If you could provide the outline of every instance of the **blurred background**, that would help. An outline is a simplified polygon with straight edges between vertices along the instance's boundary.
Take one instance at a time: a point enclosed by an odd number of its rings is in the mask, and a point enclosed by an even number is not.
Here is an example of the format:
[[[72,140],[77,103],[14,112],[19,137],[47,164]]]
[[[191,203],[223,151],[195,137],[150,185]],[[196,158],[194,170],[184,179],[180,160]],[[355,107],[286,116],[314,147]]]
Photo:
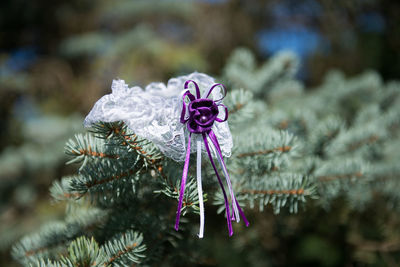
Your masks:
[[[236,47],[249,47],[261,63],[280,50],[293,50],[302,61],[298,77],[310,88],[319,84],[327,70],[337,68],[350,76],[371,69],[377,70],[385,80],[400,79],[400,2],[395,0],[257,0],[252,1],[238,0],[135,0],[96,1],[82,0],[2,0],[0,4],[0,266],[15,266],[9,255],[10,246],[21,236],[35,229],[46,221],[62,217],[64,212],[63,204],[52,204],[48,189],[52,181],[75,171],[74,167],[65,165],[64,144],[74,133],[83,131],[82,120],[98,98],[109,92],[112,80],[119,77],[130,84],[143,86],[154,81],[166,82],[169,78],[197,70],[216,76],[220,75],[227,59]],[[340,223],[342,214],[347,211],[340,202],[330,213],[310,208],[310,217],[280,215],[272,221],[272,212],[265,212],[263,222],[258,226],[266,235],[259,236],[260,231],[249,232],[248,243],[238,247],[227,245],[217,238],[208,242],[222,245],[220,250],[203,249],[210,261],[208,266],[221,265],[229,257],[239,261],[258,257],[276,266],[287,264],[298,265],[341,266],[356,262],[361,265],[375,262],[367,252],[355,260],[350,255],[351,247],[345,247],[341,232],[349,230]],[[366,213],[360,216],[364,223],[363,227],[375,227],[376,221]],[[324,216],[325,224],[316,225],[315,217]],[[391,258],[381,264],[395,264]],[[322,255],[321,250],[330,252]]]

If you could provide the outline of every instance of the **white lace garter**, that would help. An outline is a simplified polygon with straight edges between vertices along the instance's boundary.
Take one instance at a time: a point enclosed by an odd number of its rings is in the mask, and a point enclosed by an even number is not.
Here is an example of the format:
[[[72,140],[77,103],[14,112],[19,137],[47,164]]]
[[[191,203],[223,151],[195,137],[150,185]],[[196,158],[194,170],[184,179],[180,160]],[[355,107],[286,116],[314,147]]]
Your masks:
[[[144,90],[138,86],[130,87],[126,84],[124,80],[114,80],[112,84],[112,93],[104,96],[97,101],[92,109],[85,119],[84,126],[88,127],[99,121],[106,122],[124,121],[135,134],[152,142],[167,156],[177,161],[184,161],[186,152],[185,147],[188,136],[188,131],[185,124],[180,123],[180,117],[182,109],[182,95],[185,90],[184,83],[188,80],[193,80],[199,85],[202,95],[206,94],[210,88],[215,82],[213,78],[205,74],[196,72],[189,75],[170,79],[166,85],[162,83],[150,83]],[[221,147],[222,154],[228,158],[231,154],[231,150],[233,145],[231,133],[227,122],[215,123],[212,129],[217,137]],[[222,98],[222,92],[218,90],[212,90],[212,98],[216,100]],[[191,151],[194,152],[198,149],[194,145]],[[190,87],[192,92],[194,87]],[[197,138],[195,134],[193,138]]]

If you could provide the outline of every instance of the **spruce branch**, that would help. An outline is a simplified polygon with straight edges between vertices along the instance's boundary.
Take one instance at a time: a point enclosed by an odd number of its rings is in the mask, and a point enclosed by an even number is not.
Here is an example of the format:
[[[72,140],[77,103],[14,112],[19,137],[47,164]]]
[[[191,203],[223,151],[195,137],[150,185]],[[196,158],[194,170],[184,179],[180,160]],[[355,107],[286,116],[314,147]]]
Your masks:
[[[262,132],[252,133],[243,132],[235,137],[235,142],[238,146],[233,150],[232,160],[227,163],[238,173],[245,176],[254,175],[261,175],[267,172],[275,171],[288,165],[292,158],[296,157],[298,155],[299,145],[294,135],[290,134],[286,131],[278,131],[270,129],[272,130]],[[247,137],[249,134],[253,135],[251,139]]]
[[[92,126],[91,132],[94,133],[96,137],[103,139],[107,139],[114,140],[116,145],[124,146],[127,147],[128,151],[135,152],[142,158],[146,166],[150,166],[154,168],[154,169],[158,169],[158,163],[162,160],[163,156],[161,152],[153,145],[149,142],[143,139],[141,139],[136,135],[122,122],[118,122],[114,123],[97,123]]]
[[[132,262],[136,263],[140,263],[143,258],[145,257],[143,253],[146,249],[146,245],[142,244],[143,240],[143,236],[136,232],[132,231],[128,231],[117,235],[103,246],[102,245],[102,250],[106,258],[103,266],[126,266]]]
[[[254,117],[256,112],[256,106],[252,104],[253,100],[253,94],[250,92],[243,89],[237,89],[239,90],[234,90],[230,92],[224,100],[225,105],[228,107],[229,115],[229,123],[230,127],[234,128],[236,127],[240,127],[240,124],[246,123],[250,119]]]
[[[321,162],[320,166],[315,170],[314,174],[317,179],[322,182],[327,182],[339,180],[345,180],[343,179],[351,180],[358,179],[368,174],[369,173],[370,165],[362,160],[358,159],[335,159],[337,160],[332,160],[324,162]],[[340,168],[337,167],[340,166]]]
[[[68,254],[65,256],[61,256],[60,262],[63,266],[70,267],[80,266],[84,267],[85,266],[89,267],[94,266],[100,266],[105,260],[101,250],[98,244],[93,237],[90,239],[84,236],[81,236],[71,242],[68,248]]]
[[[193,177],[189,176],[186,185],[186,187],[181,210],[183,216],[189,211],[193,212],[197,214],[199,213],[199,197],[197,192],[197,188],[196,179]],[[179,200],[179,194],[180,182],[178,179],[174,187],[164,183],[163,189],[155,190],[154,193],[161,194],[161,193],[169,197],[174,199]],[[207,194],[203,194],[203,198],[204,202],[207,202]]]
[[[116,150],[114,146],[107,146],[103,139],[96,138],[91,134],[88,133],[83,135],[79,134],[75,135],[75,140],[70,139],[67,143],[65,148],[66,154],[72,157],[72,159],[66,163],[68,164],[75,163],[82,163],[82,167],[86,163],[88,158],[110,159],[116,159],[126,156],[119,154],[123,151]]]
[[[250,208],[254,208],[256,202],[258,202],[260,211],[263,211],[265,206],[270,205],[273,207],[274,213],[279,213],[282,208],[288,205],[290,213],[297,213],[299,204],[304,204],[306,200],[316,198],[316,189],[311,179],[304,175],[293,173],[278,173],[273,175],[261,177],[258,179],[243,181],[235,186],[235,191],[238,192],[238,198],[243,203],[249,203]],[[221,206],[218,210],[220,212],[224,210],[223,199],[222,194],[217,194],[214,204]]]
[[[308,140],[308,145],[304,148],[311,153],[316,155],[322,158],[326,158],[327,151],[326,150],[330,144],[337,136],[341,132],[345,130],[343,121],[340,117],[336,116],[329,116],[324,119],[318,122],[313,128],[309,135]]]
[[[41,259],[35,260],[34,262],[28,263],[30,264],[26,266],[35,267],[66,267],[65,265],[60,263],[61,262],[53,261],[49,259],[39,258]],[[67,265],[68,267],[72,265]]]
[[[80,175],[71,180],[70,185],[72,189],[80,193],[89,192],[96,192],[104,190],[107,190],[106,186],[113,186],[115,190],[119,184],[119,186],[123,187],[127,184],[132,184],[133,186],[138,179],[138,175],[143,172],[144,165],[142,166],[133,160],[127,159],[123,161],[117,161],[112,164],[99,161],[92,161],[86,164],[86,166],[80,170]]]
[[[78,179],[77,175],[73,176],[66,176],[61,179],[61,181],[54,181],[51,186],[50,189],[50,193],[53,198],[53,200],[58,201],[68,201],[77,200],[82,197],[86,193],[80,193],[76,191],[73,190],[70,185],[72,180],[77,179]]]
[[[248,157],[260,155],[265,155],[270,154],[276,152],[281,152],[283,153],[288,152],[293,148],[290,146],[285,146],[281,147],[277,147],[270,149],[255,151],[251,152],[243,153],[237,155],[237,158]]]
[[[272,86],[273,84],[282,79],[292,78],[298,69],[299,63],[298,59],[292,52],[282,52],[277,54],[257,69],[254,56],[248,49],[242,48],[236,50],[228,60],[228,62],[224,70],[224,77],[233,84],[235,88],[245,88],[258,94],[262,94],[264,89]]]
[[[95,208],[91,208],[90,210],[77,209],[67,217],[65,221],[61,222],[55,222],[49,223],[41,227],[41,229],[36,233],[26,236],[13,246],[12,253],[14,258],[23,264],[33,263],[41,258],[48,258],[55,254],[56,255],[65,250],[64,245],[69,243],[75,238],[81,235],[89,233],[92,227],[98,226],[104,219],[106,215],[105,212]]]

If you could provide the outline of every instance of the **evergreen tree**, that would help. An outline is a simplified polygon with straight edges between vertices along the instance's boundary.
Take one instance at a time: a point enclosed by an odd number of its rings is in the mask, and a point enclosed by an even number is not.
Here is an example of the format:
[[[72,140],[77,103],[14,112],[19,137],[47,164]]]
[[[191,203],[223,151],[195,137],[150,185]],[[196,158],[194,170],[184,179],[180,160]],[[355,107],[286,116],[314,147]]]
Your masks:
[[[271,205],[275,214],[285,210],[301,214],[309,203],[328,209],[340,198],[346,199],[352,209],[361,210],[378,198],[384,197],[389,208],[397,209],[399,202],[397,189],[398,183],[400,147],[399,135],[400,109],[400,84],[396,82],[384,83],[376,72],[367,72],[349,80],[339,71],[331,71],[319,87],[309,90],[295,77],[299,63],[292,53],[279,53],[261,66],[256,66],[254,56],[247,49],[238,49],[231,56],[220,79],[229,89],[224,104],[229,108],[229,123],[234,141],[232,156],[226,159],[234,190],[242,207],[250,217]],[[78,134],[66,144],[66,153],[71,157],[70,164],[80,164],[78,173],[55,182],[50,190],[55,200],[67,202],[65,220],[46,224],[36,233],[26,236],[13,247],[13,257],[23,264],[35,266],[113,266],[187,264],[204,261],[194,248],[198,221],[189,214],[199,212],[195,167],[190,169],[184,200],[180,230],[176,232],[173,227],[183,165],[167,157],[151,142],[138,136],[122,122],[109,123],[99,122],[86,133]],[[213,218],[223,225],[224,201],[215,179],[211,165],[203,163],[204,188],[206,203],[206,218]],[[247,235],[243,225],[235,224],[236,235]],[[220,215],[213,214],[211,205],[216,205]],[[250,227],[261,222],[250,220]]]

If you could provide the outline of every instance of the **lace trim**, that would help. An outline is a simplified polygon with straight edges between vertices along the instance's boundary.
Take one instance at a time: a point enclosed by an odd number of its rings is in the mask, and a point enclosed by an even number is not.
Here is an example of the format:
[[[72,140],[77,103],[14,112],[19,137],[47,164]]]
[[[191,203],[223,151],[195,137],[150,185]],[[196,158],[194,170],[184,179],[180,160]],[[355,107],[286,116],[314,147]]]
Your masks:
[[[188,80],[193,80],[197,82],[203,95],[215,82],[213,78],[205,74],[195,72],[189,75],[179,77],[170,79],[166,85],[162,83],[150,83],[144,90],[138,86],[130,87],[126,84],[124,80],[114,80],[112,84],[112,93],[104,96],[97,101],[94,106],[85,119],[84,126],[88,127],[95,123],[100,121],[107,122],[122,121],[139,136],[151,141],[167,156],[176,161],[184,161],[186,152],[185,147],[188,136],[188,132],[185,125],[181,124],[179,120],[182,106],[182,95],[184,91],[184,83]],[[227,157],[230,157],[233,144],[231,133],[227,122],[222,123],[214,123],[212,128],[220,143],[222,154]],[[212,95],[212,99],[218,99],[222,97],[222,93],[218,90],[213,90]],[[196,152],[197,148],[193,145],[192,152]],[[192,138],[196,138],[195,134]]]

